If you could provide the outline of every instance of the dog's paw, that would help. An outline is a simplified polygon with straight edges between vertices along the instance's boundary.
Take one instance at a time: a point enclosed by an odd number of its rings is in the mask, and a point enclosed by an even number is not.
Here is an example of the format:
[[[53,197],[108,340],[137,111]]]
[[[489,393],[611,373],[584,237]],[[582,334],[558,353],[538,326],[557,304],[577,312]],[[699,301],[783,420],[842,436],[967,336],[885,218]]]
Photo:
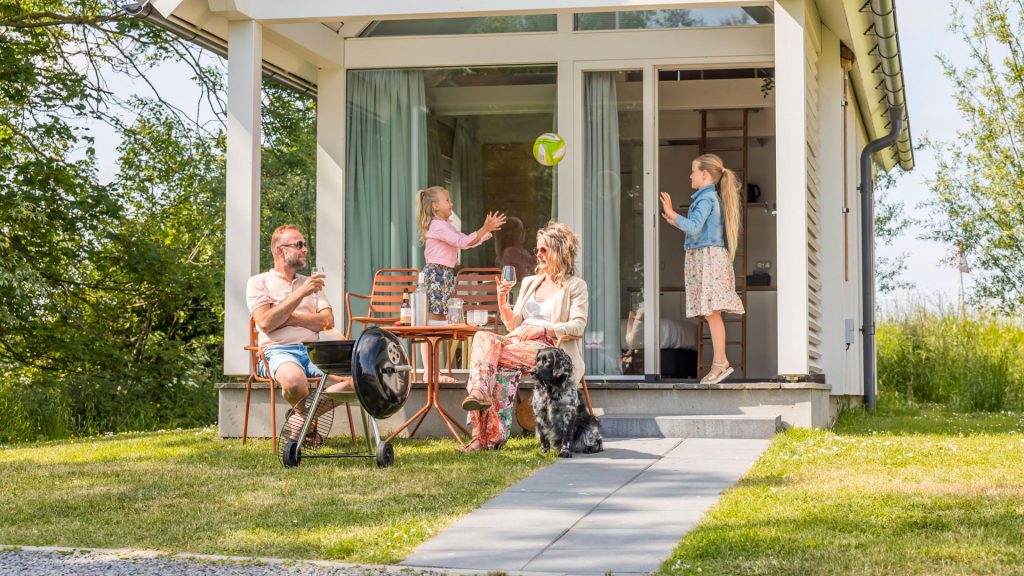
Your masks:
[[[573,456],[573,452],[569,449],[565,448],[561,449],[558,455],[559,458],[572,458]]]

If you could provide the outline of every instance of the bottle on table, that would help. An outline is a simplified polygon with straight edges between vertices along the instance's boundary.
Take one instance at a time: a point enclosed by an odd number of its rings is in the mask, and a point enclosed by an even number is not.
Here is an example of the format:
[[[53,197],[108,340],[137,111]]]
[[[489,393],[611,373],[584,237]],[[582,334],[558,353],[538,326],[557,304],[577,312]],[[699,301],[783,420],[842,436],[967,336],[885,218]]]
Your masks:
[[[400,317],[399,324],[405,326],[412,325],[413,317],[413,310],[410,304],[409,293],[404,291],[403,296],[403,302],[400,311]]]

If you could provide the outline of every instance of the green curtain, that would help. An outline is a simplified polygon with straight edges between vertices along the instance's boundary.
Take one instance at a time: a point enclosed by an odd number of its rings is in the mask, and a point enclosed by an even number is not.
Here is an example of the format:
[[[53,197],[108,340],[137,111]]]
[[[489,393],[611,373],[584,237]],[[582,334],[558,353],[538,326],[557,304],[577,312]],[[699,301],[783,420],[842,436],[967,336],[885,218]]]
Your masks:
[[[586,74],[584,80],[584,254],[584,277],[588,284],[591,302],[585,350],[585,361],[589,372],[596,374],[619,374],[620,340],[620,241],[621,181],[619,125],[615,78],[614,72],[592,72]]]
[[[422,72],[411,70],[376,70],[372,71],[350,71],[348,77],[348,124],[346,186],[345,268],[346,290],[368,295],[372,287],[372,278],[377,269],[411,266],[422,269],[423,251],[418,242],[418,232],[415,217],[415,191],[428,185],[427,132],[427,110]]]
[[[450,192],[453,199],[454,211],[461,220],[461,229],[465,234],[480,229],[484,221],[485,215],[483,208],[483,159],[477,118],[470,116],[456,118],[454,126],[451,183]],[[493,266],[493,249],[490,244],[483,247],[461,252],[461,267]]]

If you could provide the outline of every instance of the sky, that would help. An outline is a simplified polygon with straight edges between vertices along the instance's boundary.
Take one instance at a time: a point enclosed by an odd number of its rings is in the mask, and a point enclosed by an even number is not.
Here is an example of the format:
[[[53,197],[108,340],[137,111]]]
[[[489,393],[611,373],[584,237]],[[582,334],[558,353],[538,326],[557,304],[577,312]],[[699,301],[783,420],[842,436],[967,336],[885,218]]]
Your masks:
[[[956,35],[947,31],[950,9],[946,0],[900,0],[896,3],[906,94],[912,135],[916,145],[926,135],[935,140],[950,141],[964,125],[964,121],[954,106],[951,84],[936,57],[938,48],[955,62],[966,62],[966,48]],[[955,267],[946,261],[946,247],[932,241],[919,239],[923,231],[920,227],[912,227],[891,246],[878,246],[877,255],[891,257],[909,253],[903,278],[915,284],[915,289],[878,297],[882,306],[913,299],[942,300],[948,303],[957,301],[961,278]],[[930,197],[927,182],[935,172],[935,163],[929,150],[916,150],[915,155],[915,169],[899,180],[890,194],[891,200],[903,201],[908,217],[927,220],[929,213],[919,205]],[[185,65],[169,63],[166,70],[154,76],[154,83],[166,100],[187,110],[195,110],[199,92],[190,80],[191,72]],[[102,126],[95,126],[101,177],[111,178],[116,170],[115,137],[110,130]],[[133,85],[122,79],[115,79],[112,88],[122,95],[133,90],[145,94],[146,88],[140,84]],[[969,291],[971,280],[969,273],[963,280]]]
[[[935,55],[940,50],[956,64],[967,61],[967,48],[956,35],[946,30],[950,20],[948,3],[944,0],[898,0],[896,4],[900,45],[907,103],[911,130],[915,145],[920,143],[925,135],[934,140],[951,141],[966,125],[954,103],[952,86]],[[947,302],[957,302],[960,284],[960,274],[954,266],[945,261],[948,248],[935,242],[917,238],[923,231],[918,227],[912,227],[890,247],[878,246],[877,254],[892,257],[904,253],[910,254],[906,261],[908,267],[901,277],[916,284],[915,290],[879,296],[882,304],[918,297],[929,299],[941,298]],[[935,174],[936,164],[930,150],[915,150],[915,169],[900,179],[890,194],[890,199],[903,202],[908,216],[926,220],[930,214],[919,205],[928,200],[930,193],[926,182]],[[969,291],[971,279],[968,273],[963,280]]]

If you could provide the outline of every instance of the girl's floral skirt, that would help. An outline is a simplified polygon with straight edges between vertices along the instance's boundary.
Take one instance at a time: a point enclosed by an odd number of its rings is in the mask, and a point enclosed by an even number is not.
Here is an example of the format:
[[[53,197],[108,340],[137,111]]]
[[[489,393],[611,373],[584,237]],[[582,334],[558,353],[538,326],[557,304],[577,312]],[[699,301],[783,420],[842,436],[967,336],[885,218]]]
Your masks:
[[[685,251],[686,317],[706,316],[716,311],[735,314],[745,313],[742,301],[735,291],[735,277],[732,260],[726,247],[712,246]]]
[[[431,263],[426,265],[423,270],[428,293],[428,311],[434,314],[447,315],[447,301],[453,297],[455,288],[455,272],[453,268]]]

